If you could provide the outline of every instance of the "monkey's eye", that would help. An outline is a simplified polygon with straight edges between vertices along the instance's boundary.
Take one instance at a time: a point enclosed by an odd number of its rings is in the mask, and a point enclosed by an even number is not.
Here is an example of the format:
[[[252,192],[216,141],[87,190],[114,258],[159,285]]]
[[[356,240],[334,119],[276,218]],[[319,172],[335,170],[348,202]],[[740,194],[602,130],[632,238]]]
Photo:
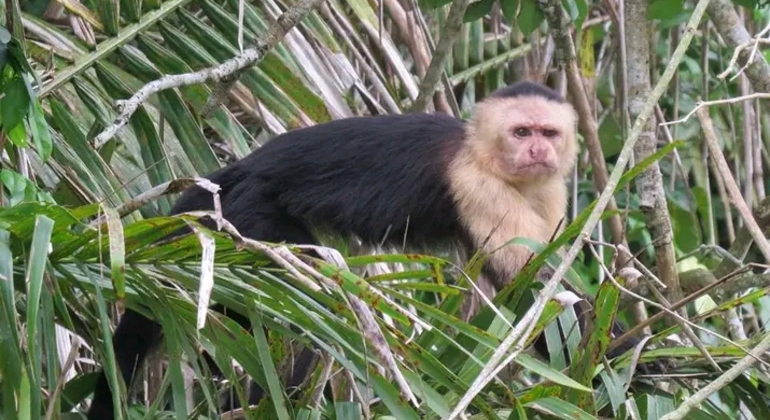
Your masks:
[[[529,137],[531,134],[531,130],[527,128],[523,127],[519,127],[514,129],[514,132],[513,132],[515,136],[520,138]]]
[[[544,129],[542,132],[543,136],[547,138],[551,138],[556,136],[559,133],[555,130],[551,129]]]

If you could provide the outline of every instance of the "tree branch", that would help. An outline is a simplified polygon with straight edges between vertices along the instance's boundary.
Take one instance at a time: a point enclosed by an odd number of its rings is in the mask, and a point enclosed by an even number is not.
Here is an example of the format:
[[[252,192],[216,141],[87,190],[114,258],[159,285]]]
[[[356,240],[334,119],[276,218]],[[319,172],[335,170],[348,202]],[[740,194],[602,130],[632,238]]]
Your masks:
[[[741,49],[738,53],[738,62],[745,68],[745,72],[755,92],[770,92],[770,67],[762,54],[753,55],[749,49],[740,47],[753,41],[736,11],[734,3],[730,0],[712,0],[707,10],[710,18],[725,43],[732,48]]]
[[[442,33],[425,76],[421,82],[418,95],[411,107],[410,112],[420,112],[424,111],[427,105],[428,101],[432,96],[444,70],[444,64],[451,51],[453,45],[462,28],[464,13],[471,0],[455,0],[452,4],[450,11],[448,15],[445,28]]]
[[[658,162],[653,162],[635,179],[636,189],[640,197],[639,207],[643,214],[652,238],[656,259],[655,259],[658,276],[666,286],[666,299],[672,302],[681,299],[681,292],[676,264],[676,257],[673,245],[672,227],[661,173]],[[626,54],[628,61],[637,64],[627,67],[629,117],[637,119],[651,88],[649,39],[650,33],[647,20],[648,0],[630,0],[625,3],[624,14],[626,44],[627,48]],[[656,121],[652,116],[643,127],[639,139],[634,148],[635,159],[642,160],[649,158],[657,151]],[[689,328],[680,323],[690,339],[698,340]],[[685,316],[684,311],[679,314]]]
[[[194,72],[164,76],[147,84],[140,89],[130,98],[124,101],[116,101],[116,107],[120,113],[113,123],[93,139],[94,148],[99,148],[116,134],[122,127],[126,125],[133,114],[151,95],[164,90],[202,83],[214,80],[219,81],[237,72],[262,60],[265,54],[276,46],[290,30],[312,10],[325,0],[301,0],[297,5],[290,8],[277,19],[270,27],[265,38],[257,42],[251,47],[245,50],[240,54],[216,66],[207,68]]]

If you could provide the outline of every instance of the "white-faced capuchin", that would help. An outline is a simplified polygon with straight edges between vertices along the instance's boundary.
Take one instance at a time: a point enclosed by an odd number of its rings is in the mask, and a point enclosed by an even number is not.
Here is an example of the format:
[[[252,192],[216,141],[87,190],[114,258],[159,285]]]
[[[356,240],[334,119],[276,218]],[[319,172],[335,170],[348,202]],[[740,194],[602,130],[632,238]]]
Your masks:
[[[577,156],[576,131],[577,116],[572,106],[553,90],[533,82],[519,82],[496,91],[479,104],[469,122],[446,115],[421,113],[342,119],[282,134],[241,160],[210,174],[207,178],[219,185],[223,215],[246,237],[262,241],[298,244],[318,244],[311,232],[319,230],[347,237],[354,236],[368,244],[392,243],[400,247],[404,241],[412,248],[430,250],[442,244],[459,244],[470,252],[497,249],[514,237],[524,237],[547,243],[565,215],[568,198],[565,177],[571,173]],[[121,319],[114,336],[115,355],[125,383],[129,383],[150,349],[160,339],[161,329],[156,323],[129,309]],[[518,273],[532,251],[513,244],[493,252],[482,272],[498,291]],[[88,419],[111,420],[113,415],[112,395],[105,377],[100,375]],[[171,214],[214,208],[211,193],[193,186],[176,202]],[[297,385],[306,373],[295,367],[295,374],[288,386]]]

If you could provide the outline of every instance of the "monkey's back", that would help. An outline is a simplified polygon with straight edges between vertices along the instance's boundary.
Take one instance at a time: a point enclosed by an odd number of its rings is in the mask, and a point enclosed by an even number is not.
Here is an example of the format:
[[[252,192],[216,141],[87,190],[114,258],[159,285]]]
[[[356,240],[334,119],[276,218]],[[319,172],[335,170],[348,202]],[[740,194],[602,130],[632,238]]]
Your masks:
[[[464,121],[445,114],[414,114],[348,118],[291,131],[278,136],[243,159],[208,176],[214,182],[220,184],[224,216],[243,233],[255,239],[290,242],[304,240],[309,226],[341,234],[353,234],[370,243],[378,243],[386,239],[400,244],[407,234],[410,243],[430,245],[449,239],[457,239],[458,229],[457,214],[448,190],[446,168],[463,143]],[[175,212],[192,210],[201,195],[202,191],[187,191],[175,206]],[[279,229],[267,229],[260,221],[267,221],[281,225]]]

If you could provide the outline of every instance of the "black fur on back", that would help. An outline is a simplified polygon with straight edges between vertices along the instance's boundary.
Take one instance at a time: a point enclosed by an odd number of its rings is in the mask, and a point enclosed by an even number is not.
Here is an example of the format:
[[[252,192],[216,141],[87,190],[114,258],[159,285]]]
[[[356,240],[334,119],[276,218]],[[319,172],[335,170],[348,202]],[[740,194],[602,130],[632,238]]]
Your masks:
[[[529,81],[520,81],[513,84],[498,89],[489,95],[490,98],[501,98],[532,97],[540,97],[559,103],[563,103],[565,102],[562,96],[554,90],[542,84]]]
[[[438,241],[457,239],[457,215],[449,192],[445,172],[448,164],[461,145],[464,137],[464,121],[445,114],[414,114],[348,118],[293,131],[277,136],[265,145],[240,161],[207,177],[213,182],[220,184],[224,217],[235,225],[243,235],[255,239],[275,242],[304,243],[312,242],[310,227],[344,235],[354,235],[372,245],[386,240],[401,244],[406,234],[412,244],[435,245]],[[203,197],[211,194],[194,186],[180,198],[172,210],[176,213],[198,209]]]

